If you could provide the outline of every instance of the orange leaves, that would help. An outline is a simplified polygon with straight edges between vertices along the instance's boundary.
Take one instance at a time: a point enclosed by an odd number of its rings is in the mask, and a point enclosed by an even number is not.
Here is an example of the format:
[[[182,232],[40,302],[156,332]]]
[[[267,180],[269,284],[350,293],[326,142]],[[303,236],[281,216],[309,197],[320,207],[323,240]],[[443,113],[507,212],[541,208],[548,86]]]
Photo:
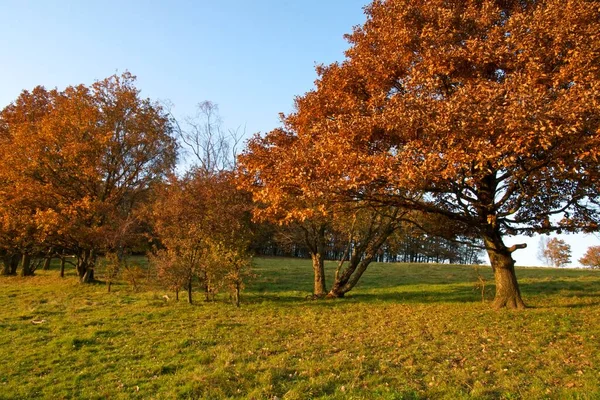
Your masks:
[[[1,118],[3,131],[1,147],[0,178],[19,190],[15,205],[26,215],[36,214],[41,220],[37,227],[45,237],[53,236],[55,240],[68,240],[72,246],[100,246],[105,233],[102,227],[130,217],[136,200],[157,180],[173,168],[175,159],[175,144],[168,119],[160,107],[138,97],[139,92],[134,85],[134,77],[128,73],[119,76],[113,76],[87,87],[83,85],[50,91],[38,86],[31,92],[24,91],[14,103],[2,110]]]
[[[524,3],[516,1],[451,2],[436,0],[425,3],[405,0],[388,0],[367,6],[368,21],[347,37],[351,45],[344,62],[319,67],[316,89],[296,99],[297,111],[283,120],[290,142],[275,141],[281,132],[268,133],[261,145],[250,147],[242,162],[261,183],[252,188],[255,198],[265,204],[261,212],[275,219],[307,214],[319,204],[368,195],[385,200],[390,193],[420,193],[426,201],[420,206],[453,216],[462,221],[466,219],[477,225],[490,214],[498,218],[498,230],[512,225],[521,229],[550,213],[559,212],[566,202],[596,193],[594,183],[573,171],[597,171],[600,89],[599,63],[589,64],[600,57],[600,42],[593,40],[600,30],[599,13],[592,3],[579,0]]]

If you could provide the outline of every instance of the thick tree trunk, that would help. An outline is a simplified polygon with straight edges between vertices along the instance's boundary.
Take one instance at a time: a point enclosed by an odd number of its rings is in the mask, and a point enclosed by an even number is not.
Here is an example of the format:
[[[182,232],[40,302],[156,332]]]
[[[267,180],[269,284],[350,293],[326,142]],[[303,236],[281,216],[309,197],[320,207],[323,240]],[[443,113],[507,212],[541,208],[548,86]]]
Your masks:
[[[35,275],[31,268],[31,255],[25,253],[22,255],[21,266],[21,276],[25,277],[26,276],[31,276]]]
[[[512,253],[517,247],[510,249],[505,246],[499,233],[484,235],[484,241],[494,274],[496,289],[495,297],[491,307],[498,309],[503,308],[522,309],[526,308],[525,304],[522,299],[514,268],[514,261],[512,257]]]
[[[374,258],[374,254],[367,254],[362,257],[357,257],[353,256],[349,265],[339,277],[336,277],[331,289],[327,295],[328,298],[342,298],[355,287],[359,280]]]
[[[313,292],[314,296],[320,298],[325,297],[326,293],[326,288],[325,275],[323,255],[319,252],[311,253],[312,262],[314,277],[314,285]]]
[[[94,272],[93,265],[92,267],[91,265],[87,267],[85,272],[83,276],[80,281],[82,282],[80,283],[89,283],[94,282],[95,278],[94,276]]]
[[[20,259],[20,255],[18,254],[13,254],[10,263],[11,261],[10,271],[10,275],[16,275]]]
[[[89,249],[84,251],[78,263],[77,269],[80,279],[80,283],[90,283],[95,281],[94,273],[95,255],[94,251]]]

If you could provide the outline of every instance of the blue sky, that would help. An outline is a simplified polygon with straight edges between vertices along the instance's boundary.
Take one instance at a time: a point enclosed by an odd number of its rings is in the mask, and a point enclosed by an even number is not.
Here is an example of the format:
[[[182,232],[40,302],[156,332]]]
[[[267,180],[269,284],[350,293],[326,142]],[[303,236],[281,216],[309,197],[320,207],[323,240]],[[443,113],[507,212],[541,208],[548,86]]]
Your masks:
[[[156,99],[168,99],[175,105],[174,112],[179,117],[193,113],[193,106],[204,99],[218,103],[226,126],[233,127],[246,124],[248,134],[270,130],[278,125],[278,113],[291,111],[294,97],[311,89],[315,76],[314,63],[327,63],[342,59],[347,44],[342,35],[364,21],[364,0],[326,0],[278,1],[274,0],[164,1],[0,1],[2,20],[0,27],[0,44],[3,52],[0,79],[0,108],[15,99],[21,91],[39,85],[62,88],[71,84],[90,83],[126,69],[138,76],[138,85],[144,96]]]
[[[62,89],[68,85],[85,84],[128,70],[138,76],[138,84],[143,96],[158,100],[168,100],[174,104],[173,112],[179,118],[193,114],[195,104],[208,99],[218,104],[225,127],[232,128],[245,125],[247,134],[269,131],[279,125],[278,113],[291,111],[294,97],[311,89],[315,78],[314,65],[343,59],[343,52],[348,46],[342,36],[365,19],[362,9],[368,0],[292,0],[144,1],[140,0],[108,1],[54,1],[0,0],[0,48],[3,52],[0,67],[0,107],[4,107],[16,98],[23,89],[31,89],[37,85]],[[527,241],[530,248],[514,253],[518,265],[536,265],[540,263],[536,258],[538,238],[510,238],[508,244]],[[574,265],[589,245],[600,245],[600,239],[592,235],[562,236],[572,246]]]

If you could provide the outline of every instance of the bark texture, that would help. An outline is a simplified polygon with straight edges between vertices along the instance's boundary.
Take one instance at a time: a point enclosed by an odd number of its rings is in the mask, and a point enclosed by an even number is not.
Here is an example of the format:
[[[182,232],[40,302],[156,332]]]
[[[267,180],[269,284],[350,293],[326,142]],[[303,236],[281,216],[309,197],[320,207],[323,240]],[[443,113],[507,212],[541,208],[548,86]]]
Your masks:
[[[385,242],[397,227],[396,222],[392,220],[379,226],[364,236],[362,243],[357,244],[352,252],[348,265],[342,272],[343,261],[341,262],[335,275],[333,284],[331,289],[327,295],[328,298],[342,298],[347,293],[354,288]]]
[[[312,264],[314,276],[314,284],[313,293],[315,297],[323,297],[327,294],[326,289],[325,275],[323,254],[318,252],[316,253],[311,253]]]
[[[512,257],[512,251],[517,248],[522,248],[520,246],[509,249],[503,242],[499,233],[485,235],[484,240],[494,274],[496,289],[495,297],[491,307],[498,309],[504,308],[519,309],[524,309],[526,306],[522,299],[514,267],[514,261]]]
[[[78,260],[77,271],[80,278],[80,283],[90,283],[95,281],[94,273],[94,269],[96,258],[94,250],[86,249],[82,253]]]

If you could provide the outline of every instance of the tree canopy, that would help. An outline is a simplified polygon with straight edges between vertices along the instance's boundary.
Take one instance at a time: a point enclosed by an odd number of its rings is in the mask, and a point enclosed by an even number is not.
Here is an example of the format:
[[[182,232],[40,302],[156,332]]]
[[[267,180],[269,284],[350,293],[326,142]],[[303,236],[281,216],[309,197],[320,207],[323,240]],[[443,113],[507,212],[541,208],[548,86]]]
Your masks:
[[[2,110],[0,121],[1,152],[0,177],[2,181],[2,200],[12,205],[12,212],[31,217],[38,242],[65,247],[80,257],[79,269],[82,279],[92,279],[95,251],[115,243],[107,243],[107,239],[119,234],[125,235],[121,228],[135,226],[125,222],[133,217],[132,212],[154,182],[159,181],[175,167],[176,147],[170,120],[159,105],[139,96],[139,91],[135,86],[135,77],[128,73],[113,76],[90,85],[69,86],[63,91],[46,89],[40,86],[31,91],[24,91],[17,100]]]
[[[495,273],[496,287],[495,307],[524,307],[516,279],[511,253],[524,245],[506,246],[502,238],[508,234],[596,229],[598,225],[598,146],[600,138],[600,9],[597,1],[444,1],[376,0],[366,8],[367,22],[346,36],[351,45],[343,62],[319,67],[316,89],[296,99],[296,111],[284,118],[284,129],[270,133],[264,140],[271,147],[279,141],[290,141],[288,161],[282,166],[286,187],[299,191],[308,199],[323,196],[339,201],[359,199],[387,206],[392,205],[441,215],[483,239]],[[284,194],[277,192],[270,196],[280,202],[288,199]]]

